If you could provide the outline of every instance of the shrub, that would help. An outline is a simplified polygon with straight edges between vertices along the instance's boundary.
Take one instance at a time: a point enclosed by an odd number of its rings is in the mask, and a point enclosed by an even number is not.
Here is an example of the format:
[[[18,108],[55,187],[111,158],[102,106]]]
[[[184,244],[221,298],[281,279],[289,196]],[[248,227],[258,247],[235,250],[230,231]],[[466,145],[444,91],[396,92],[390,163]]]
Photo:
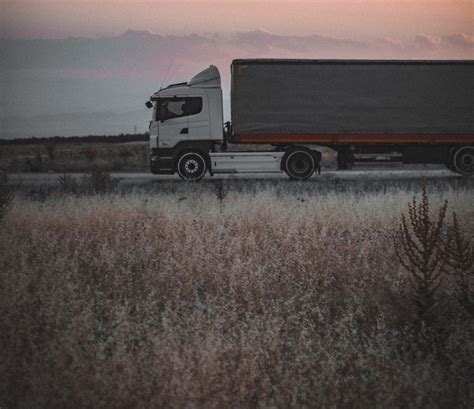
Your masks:
[[[115,192],[120,180],[112,177],[109,172],[99,168],[94,168],[79,179],[69,174],[64,174],[59,177],[58,182],[60,191],[64,193],[79,195],[83,194],[87,195],[94,194],[109,194]]]
[[[79,194],[81,191],[81,187],[78,181],[78,179],[69,174],[64,173],[64,174],[60,176],[58,180],[60,189],[62,193]]]
[[[98,151],[97,153],[97,148],[93,146],[86,146],[81,152],[84,157],[90,161],[88,162],[93,162],[97,157]]]
[[[57,147],[56,144],[52,143],[47,143],[45,146],[46,151],[48,156],[48,158],[50,161],[54,161],[56,158]]]
[[[447,201],[438,209],[436,221],[432,219],[429,202],[425,185],[423,185],[421,202],[417,202],[416,196],[413,196],[412,201],[408,205],[408,215],[402,214],[401,221],[395,236],[395,246],[397,257],[401,264],[410,274],[418,313],[418,317],[421,322],[429,322],[433,318],[437,305],[437,293],[440,282],[440,277],[445,261],[445,256],[443,244],[443,230],[447,206]]]
[[[83,176],[82,181],[85,191],[88,192],[98,194],[105,194],[114,192],[117,187],[119,183],[118,179],[112,177],[110,173],[100,168],[97,167],[92,169],[89,173]]]
[[[33,159],[30,158],[26,158],[25,162],[27,171],[32,172],[40,172],[44,171],[44,163],[43,158],[40,152],[36,152],[36,153]]]
[[[213,192],[218,200],[221,207],[222,207],[223,202],[226,197],[228,193],[228,183],[226,183],[223,179],[220,179],[213,181]]]
[[[12,206],[14,197],[13,191],[9,188],[8,183],[8,178],[6,174],[2,174],[0,177],[0,224],[5,216]]]

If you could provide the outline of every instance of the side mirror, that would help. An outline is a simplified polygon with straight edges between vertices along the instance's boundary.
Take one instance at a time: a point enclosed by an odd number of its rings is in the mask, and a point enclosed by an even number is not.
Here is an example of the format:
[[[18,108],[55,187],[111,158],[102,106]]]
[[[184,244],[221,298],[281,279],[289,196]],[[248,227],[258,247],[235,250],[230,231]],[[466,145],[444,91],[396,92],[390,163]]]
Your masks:
[[[147,101],[146,104],[145,104],[148,109],[151,109],[153,107],[153,103],[151,101]]]

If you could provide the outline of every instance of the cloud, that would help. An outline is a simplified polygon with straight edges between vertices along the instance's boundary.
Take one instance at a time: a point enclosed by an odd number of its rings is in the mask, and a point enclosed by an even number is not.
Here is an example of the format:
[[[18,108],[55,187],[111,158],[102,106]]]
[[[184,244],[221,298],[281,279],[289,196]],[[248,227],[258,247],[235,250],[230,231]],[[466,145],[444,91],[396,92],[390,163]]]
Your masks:
[[[234,45],[245,49],[249,48],[259,52],[274,52],[278,53],[279,51],[299,53],[312,52],[335,52],[344,53],[344,51],[352,50],[357,51],[368,45],[362,42],[345,39],[339,39],[332,37],[318,35],[316,34],[305,36],[276,35],[264,30],[259,29],[254,31],[237,33],[233,41]]]
[[[458,33],[447,35],[439,37],[423,34],[417,35],[415,38],[415,42],[416,46],[423,50],[432,50],[436,49],[441,50],[445,49],[447,51],[453,48],[461,52],[469,52],[474,50],[474,37],[466,34]],[[472,53],[470,56],[472,57]]]
[[[146,74],[153,67],[153,72],[166,70],[171,63],[193,68],[198,64],[211,64],[214,60],[230,62],[233,58],[252,57],[266,57],[279,58],[283,57],[306,58],[430,58],[435,54],[441,58],[473,58],[474,37],[460,33],[440,37],[424,34],[417,35],[411,42],[388,38],[364,41],[318,35],[299,36],[279,35],[258,28],[258,30],[228,34],[196,34],[179,36],[153,33],[149,31],[134,31],[130,30],[119,36],[96,38],[76,38],[41,40],[16,40],[0,39],[1,56],[0,67],[6,69],[59,69],[89,72],[124,72],[124,75],[141,72]]]
[[[415,45],[421,48],[422,49],[427,49],[431,50],[432,49],[440,44],[440,39],[437,37],[424,34],[420,34],[415,37]]]
[[[474,36],[470,36],[465,34],[461,34],[457,33],[459,34],[453,34],[445,36],[441,38],[444,44],[445,43],[451,45],[455,47],[470,49],[474,49]]]

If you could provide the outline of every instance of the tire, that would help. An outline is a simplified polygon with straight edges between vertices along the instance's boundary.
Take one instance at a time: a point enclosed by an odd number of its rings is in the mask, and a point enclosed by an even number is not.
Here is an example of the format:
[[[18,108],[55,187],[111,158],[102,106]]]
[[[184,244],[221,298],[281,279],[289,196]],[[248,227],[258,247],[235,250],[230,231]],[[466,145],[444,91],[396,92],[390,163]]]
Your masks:
[[[303,149],[292,149],[285,154],[283,158],[283,162],[282,166],[284,170],[291,179],[298,180],[305,180],[311,177],[315,171],[318,165],[311,151]]]
[[[457,149],[454,154],[453,161],[454,166],[454,170],[459,173],[466,176],[470,176],[474,174],[474,146],[464,146]]]
[[[176,168],[178,174],[182,180],[189,181],[198,181],[202,179],[206,173],[208,169],[207,162],[204,154],[197,152],[185,152],[178,157]]]
[[[444,164],[448,170],[449,168],[449,170],[457,173],[456,166],[455,168],[454,161],[454,155],[456,151],[457,148],[453,147],[452,147],[449,151],[447,155],[446,162],[445,160]]]

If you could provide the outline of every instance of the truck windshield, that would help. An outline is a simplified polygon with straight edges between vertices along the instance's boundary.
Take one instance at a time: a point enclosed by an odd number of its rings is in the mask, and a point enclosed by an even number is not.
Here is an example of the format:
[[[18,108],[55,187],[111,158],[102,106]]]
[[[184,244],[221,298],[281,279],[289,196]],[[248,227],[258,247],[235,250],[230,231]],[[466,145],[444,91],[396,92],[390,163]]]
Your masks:
[[[202,110],[202,97],[186,97],[184,98],[161,98],[157,99],[156,120],[161,120],[163,121],[168,119],[181,117],[193,115],[200,113]]]

